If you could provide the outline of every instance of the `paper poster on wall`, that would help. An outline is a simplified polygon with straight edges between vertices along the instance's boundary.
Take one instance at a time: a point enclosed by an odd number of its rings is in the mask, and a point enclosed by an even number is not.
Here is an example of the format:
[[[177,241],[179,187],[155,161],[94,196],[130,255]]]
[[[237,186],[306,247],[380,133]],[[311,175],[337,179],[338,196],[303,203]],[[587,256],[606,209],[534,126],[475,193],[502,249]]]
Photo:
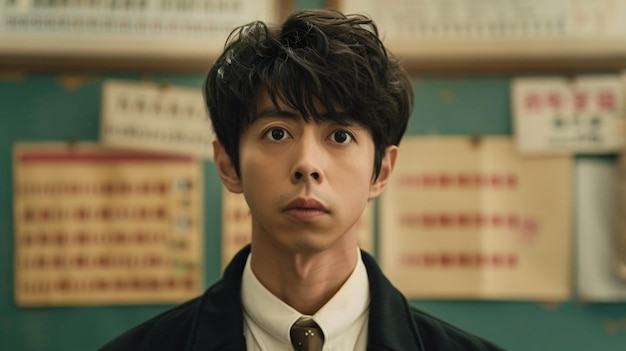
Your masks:
[[[570,295],[569,263],[571,206],[571,159],[565,156],[523,158],[516,152],[513,140],[507,137],[485,137],[478,139],[463,137],[410,137],[402,141],[401,150],[394,174],[381,200],[381,217],[380,252],[381,266],[393,283],[410,298],[460,298],[562,300]]]
[[[581,158],[576,161],[576,198],[577,264],[577,280],[578,296],[581,300],[590,302],[597,301],[605,302],[626,300],[626,281],[619,276],[616,266],[618,261],[617,256],[616,243],[618,231],[617,204],[619,200],[618,195],[618,169],[615,160],[604,158]]]
[[[101,140],[105,145],[130,149],[185,154],[212,160],[213,154],[212,142],[215,138],[200,89],[145,82],[140,82],[113,80],[108,80],[103,83],[102,91]]]
[[[409,59],[413,58],[430,60],[461,61],[465,59],[516,60],[547,58],[551,60],[558,58],[567,58],[569,63],[579,58],[608,57],[619,57],[624,51],[623,44],[626,40],[626,29],[623,25],[626,15],[626,2],[610,0],[563,0],[553,1],[537,0],[515,1],[489,0],[411,0],[333,0],[337,7],[345,13],[364,13],[372,16],[378,25],[388,49],[395,54]]]
[[[512,83],[512,113],[514,125],[514,131],[519,151],[525,153],[573,153],[616,152],[620,150],[626,137],[626,123],[624,107],[624,78],[619,75],[607,75],[603,76],[581,76],[573,78],[559,77],[535,77],[515,78]]]
[[[281,3],[274,0],[213,0],[191,1],[169,0],[126,0],[122,1],[104,0],[89,1],[15,0],[0,0],[0,55],[10,55],[20,57],[77,57],[83,60],[97,58],[101,61],[111,61],[122,65],[125,59],[144,61],[147,70],[156,68],[147,63],[159,58],[163,61],[157,68],[170,68],[178,60],[200,60],[208,68],[212,58],[223,49],[224,40],[235,27],[254,20],[274,21],[278,18]],[[194,67],[198,68],[202,65],[196,62]]]
[[[57,305],[177,303],[198,295],[203,287],[202,167],[196,159],[186,156],[106,149],[92,144],[22,143],[14,146],[15,287],[15,300],[19,306],[50,306]]]
[[[250,211],[243,195],[233,193],[224,188],[222,194],[222,267],[226,266],[237,252],[251,241],[251,222]],[[359,246],[364,250],[373,253],[373,209],[374,204],[370,202],[365,209],[362,216],[357,223]]]
[[[615,242],[617,250],[617,260],[616,260],[618,275],[626,282],[626,200],[626,152],[622,151],[618,156],[618,174],[617,187],[618,193],[617,210],[616,217],[618,218],[617,227],[617,237]]]

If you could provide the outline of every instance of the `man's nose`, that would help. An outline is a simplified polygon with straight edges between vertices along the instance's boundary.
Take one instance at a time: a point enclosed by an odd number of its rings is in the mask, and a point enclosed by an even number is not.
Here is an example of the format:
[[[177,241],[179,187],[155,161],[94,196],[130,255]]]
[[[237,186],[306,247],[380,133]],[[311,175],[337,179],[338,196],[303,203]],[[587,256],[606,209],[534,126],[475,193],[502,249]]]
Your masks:
[[[319,183],[323,181],[323,159],[324,157],[323,148],[320,141],[311,136],[303,136],[294,150],[295,154],[295,161],[291,173],[293,182],[307,182],[311,181]]]
[[[294,175],[295,179],[298,180],[299,180],[306,176],[304,175],[308,172],[305,171],[303,174],[301,171],[296,171]],[[315,180],[318,180],[319,178],[320,177],[318,172],[313,172],[308,175],[311,177]]]

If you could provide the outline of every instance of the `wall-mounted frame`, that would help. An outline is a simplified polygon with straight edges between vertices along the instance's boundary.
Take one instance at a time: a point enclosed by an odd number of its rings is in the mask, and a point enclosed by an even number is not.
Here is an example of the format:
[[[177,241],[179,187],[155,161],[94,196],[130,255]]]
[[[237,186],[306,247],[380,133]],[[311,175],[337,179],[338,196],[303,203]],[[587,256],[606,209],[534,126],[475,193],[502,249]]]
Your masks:
[[[532,0],[518,1],[496,0],[411,0],[329,0],[328,6],[346,13],[365,13],[373,16],[388,48],[403,60],[410,71],[433,71],[504,70],[511,71],[530,70],[567,71],[619,69],[626,67],[626,0]]]
[[[293,8],[292,0],[0,0],[0,69],[30,70],[95,69],[205,71],[220,52],[228,35],[236,26],[258,19],[272,22],[277,21]]]

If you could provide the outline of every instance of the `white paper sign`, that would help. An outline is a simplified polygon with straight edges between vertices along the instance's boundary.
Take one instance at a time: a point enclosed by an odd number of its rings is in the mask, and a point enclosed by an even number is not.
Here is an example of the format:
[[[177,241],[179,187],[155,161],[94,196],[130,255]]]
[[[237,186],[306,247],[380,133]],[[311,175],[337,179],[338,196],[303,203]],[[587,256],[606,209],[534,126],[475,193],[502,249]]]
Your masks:
[[[278,2],[274,0],[213,0],[191,1],[169,0],[31,0],[0,0],[0,54],[26,55],[71,56],[85,58],[97,57],[104,61],[109,59],[124,58],[153,60],[166,58],[174,61],[183,59],[206,60],[206,64],[210,65],[210,57],[220,53],[227,36],[234,28],[257,19],[275,21],[278,16]]]
[[[626,300],[626,281],[617,275],[616,244],[617,229],[618,175],[617,166],[614,161],[607,159],[580,159],[576,161],[577,233],[577,246],[578,296],[585,301],[613,301]]]
[[[197,89],[144,82],[137,82],[108,80],[103,85],[102,94],[101,139],[106,145],[134,149],[184,154],[210,159],[213,155],[212,143],[214,136],[201,91]]]
[[[625,136],[624,101],[623,77],[616,75],[610,76],[583,76],[571,79],[562,77],[522,78],[513,79],[512,88],[512,113],[518,149],[524,153],[542,153],[615,152],[621,149]]]

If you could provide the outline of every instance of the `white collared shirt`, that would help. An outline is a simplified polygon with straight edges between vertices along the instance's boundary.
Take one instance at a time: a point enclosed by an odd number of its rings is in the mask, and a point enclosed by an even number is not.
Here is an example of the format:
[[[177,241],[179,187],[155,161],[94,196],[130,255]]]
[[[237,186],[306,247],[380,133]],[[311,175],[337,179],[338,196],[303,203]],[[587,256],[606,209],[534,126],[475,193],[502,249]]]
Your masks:
[[[365,351],[367,343],[367,330],[370,298],[368,276],[359,251],[356,265],[350,276],[336,294],[316,313],[312,316],[303,315],[279,299],[266,289],[258,280],[252,271],[250,264],[250,255],[247,260],[242,279],[242,300],[244,312],[244,332],[248,351],[292,351],[289,333],[292,325],[295,321],[302,317],[312,318],[321,328],[325,337],[323,351],[343,351],[348,350]]]

